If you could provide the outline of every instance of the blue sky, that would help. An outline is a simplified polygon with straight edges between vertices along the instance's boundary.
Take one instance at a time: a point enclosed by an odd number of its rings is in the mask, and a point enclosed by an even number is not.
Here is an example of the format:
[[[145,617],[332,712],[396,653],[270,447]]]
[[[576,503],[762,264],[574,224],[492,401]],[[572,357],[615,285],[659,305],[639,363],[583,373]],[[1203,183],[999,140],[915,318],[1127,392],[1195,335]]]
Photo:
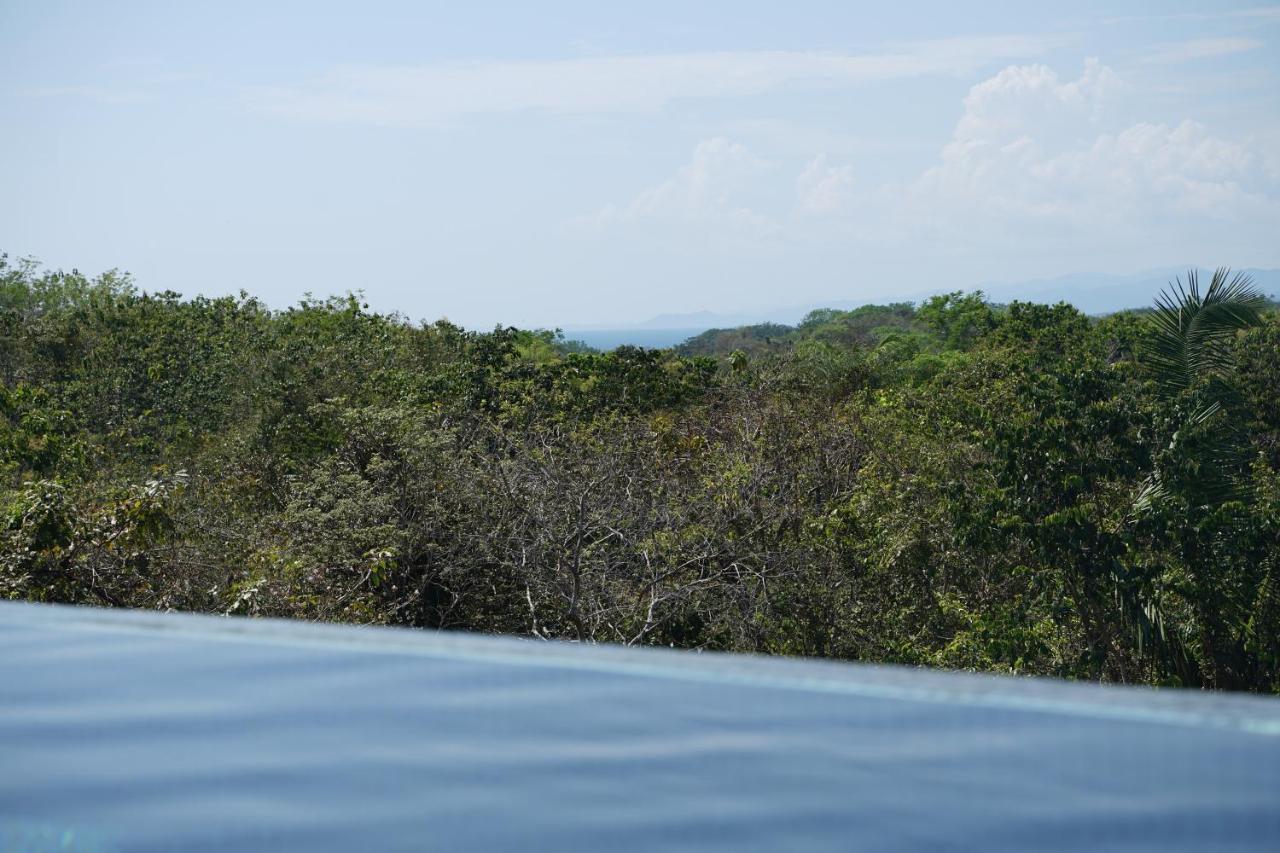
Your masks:
[[[1280,267],[1280,5],[1214,3],[990,3],[976,10],[951,3],[642,3],[622,9],[606,3],[69,3],[0,1],[0,250],[67,268],[130,270],[142,288],[214,295],[246,289],[281,307],[304,295],[363,290],[374,307],[430,320],[443,316],[468,325],[617,325],[665,312],[726,311],[866,298],[888,300],[936,289],[1093,271],[1120,273],[1183,264]]]

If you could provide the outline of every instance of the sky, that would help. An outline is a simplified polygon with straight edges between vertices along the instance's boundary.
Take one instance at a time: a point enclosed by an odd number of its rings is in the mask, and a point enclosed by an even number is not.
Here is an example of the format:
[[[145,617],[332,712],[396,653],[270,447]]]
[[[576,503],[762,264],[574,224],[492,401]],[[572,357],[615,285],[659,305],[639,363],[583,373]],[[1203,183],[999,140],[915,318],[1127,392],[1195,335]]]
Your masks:
[[[214,296],[246,290],[281,308],[305,296],[362,291],[374,308],[428,321],[444,317],[469,326],[623,326],[658,314],[904,298],[924,292],[1087,272],[1125,273],[1180,265],[1280,267],[1280,4],[1178,3],[731,2],[293,3],[0,2],[0,251],[83,273],[127,269],[140,288]]]

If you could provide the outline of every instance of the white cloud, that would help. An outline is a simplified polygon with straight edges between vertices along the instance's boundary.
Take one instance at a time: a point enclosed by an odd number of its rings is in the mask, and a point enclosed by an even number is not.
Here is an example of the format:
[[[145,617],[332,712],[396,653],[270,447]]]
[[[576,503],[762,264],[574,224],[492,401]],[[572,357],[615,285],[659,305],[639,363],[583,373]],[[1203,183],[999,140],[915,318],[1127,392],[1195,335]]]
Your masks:
[[[973,86],[964,101],[964,111],[943,158],[962,158],[972,151],[993,147],[1003,147],[1033,132],[1043,136],[1074,138],[1086,124],[1099,120],[1108,99],[1120,87],[1115,73],[1094,59],[1088,59],[1080,79],[1063,83],[1054,71],[1043,65],[1011,66],[985,81]]]
[[[1068,151],[1040,166],[1049,182],[1090,188],[1096,206],[1113,205],[1122,213],[1140,210],[1175,212],[1225,219],[1248,215],[1268,206],[1267,190],[1275,191],[1275,174],[1268,174],[1267,164],[1251,145],[1212,136],[1203,125],[1188,119],[1175,126],[1139,123],[1114,134],[1104,134],[1086,151]]]
[[[154,100],[156,96],[150,92],[128,89],[114,89],[91,85],[48,87],[25,90],[19,93],[27,97],[46,98],[57,98],[61,97],[80,98],[107,105],[131,104]]]
[[[1078,77],[1066,79],[1044,65],[1011,66],[973,86],[963,101],[961,114],[934,164],[903,185],[867,179],[877,173],[875,157],[853,163],[834,162],[824,153],[799,162],[787,156],[767,163],[742,144],[720,137],[703,140],[674,176],[638,193],[630,202],[606,207],[589,221],[594,230],[624,228],[640,239],[658,234],[727,238],[734,245],[790,244],[817,251],[858,246],[882,252],[912,250],[1090,252],[1131,245],[1136,258],[1143,243],[1174,240],[1207,252],[1280,224],[1280,165],[1269,137],[1228,138],[1191,119],[1170,123],[1138,121],[1141,100],[1109,67],[1088,59]]]
[[[971,229],[983,223],[1013,227],[1035,221],[1056,222],[1104,236],[1107,228],[1159,222],[1178,214],[1225,219],[1276,211],[1277,187],[1275,170],[1255,142],[1222,139],[1190,119],[1175,125],[1144,123],[1115,125],[1109,118],[1109,102],[1122,88],[1114,72],[1091,59],[1079,79],[1065,82],[1045,66],[1010,67],[972,88],[964,103],[964,112],[937,165],[927,170],[910,190],[910,214],[941,228]]]
[[[828,164],[826,155],[819,155],[809,162],[796,181],[796,211],[803,214],[833,214],[844,210],[849,202],[854,180],[854,172],[851,166],[833,166]]]
[[[1161,46],[1149,52],[1142,58],[1142,62],[1149,64],[1172,64],[1207,59],[1251,51],[1263,47],[1264,43],[1260,40],[1248,38],[1205,38],[1178,42]]]
[[[258,87],[250,92],[251,99],[260,109],[300,119],[428,127],[468,115],[535,110],[565,113],[653,111],[676,99],[751,96],[792,88],[812,89],[896,78],[970,73],[987,63],[1036,55],[1057,39],[1014,35],[921,41],[874,53],[858,54],[789,51],[711,52],[659,55],[638,55],[538,61],[492,61],[393,67],[342,66],[318,79],[294,85]]]
[[[623,207],[607,206],[596,216],[599,225],[647,220],[668,223],[728,225],[735,230],[763,233],[773,230],[772,220],[748,207],[743,197],[750,194],[755,178],[768,169],[768,164],[740,144],[721,137],[700,141],[694,149],[689,163],[681,167],[674,177],[640,192],[633,201]]]

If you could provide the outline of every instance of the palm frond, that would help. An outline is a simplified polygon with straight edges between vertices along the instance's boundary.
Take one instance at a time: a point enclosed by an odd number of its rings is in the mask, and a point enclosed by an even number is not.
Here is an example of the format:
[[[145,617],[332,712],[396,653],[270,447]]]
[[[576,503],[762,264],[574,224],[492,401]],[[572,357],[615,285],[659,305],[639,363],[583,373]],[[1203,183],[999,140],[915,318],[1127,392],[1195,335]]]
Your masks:
[[[1159,472],[1153,472],[1143,481],[1138,495],[1133,504],[1133,512],[1137,515],[1142,515],[1153,512],[1156,508],[1170,497],[1170,491],[1159,476]]]
[[[1115,565],[1111,574],[1114,595],[1123,624],[1128,628],[1139,657],[1149,660],[1163,673],[1175,675],[1185,687],[1196,684],[1199,679],[1196,663],[1182,639],[1177,633],[1166,628],[1166,619],[1158,597],[1149,590],[1144,591],[1134,575],[1122,565]]]
[[[1156,381],[1166,393],[1174,395],[1224,375],[1230,370],[1230,342],[1236,331],[1258,324],[1266,303],[1264,295],[1254,284],[1251,276],[1221,267],[1214,272],[1207,289],[1201,293],[1198,270],[1188,270],[1185,283],[1178,277],[1157,298],[1152,320],[1153,333],[1146,361]]]

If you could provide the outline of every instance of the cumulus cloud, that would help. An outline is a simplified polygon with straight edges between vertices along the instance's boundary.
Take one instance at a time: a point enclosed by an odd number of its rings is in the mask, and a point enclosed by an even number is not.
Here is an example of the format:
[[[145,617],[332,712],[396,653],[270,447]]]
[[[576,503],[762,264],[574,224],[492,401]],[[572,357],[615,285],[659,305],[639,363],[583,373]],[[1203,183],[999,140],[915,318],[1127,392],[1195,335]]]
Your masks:
[[[1113,72],[1095,59],[1088,59],[1080,79],[1063,82],[1053,70],[1043,65],[1011,66],[985,81],[973,86],[964,100],[964,110],[950,143],[944,151],[944,159],[962,160],[972,152],[1004,147],[1034,134],[1041,137],[1074,138],[1089,124],[1100,120],[1108,100],[1119,89],[1119,80]]]
[[[1255,214],[1274,205],[1276,174],[1257,144],[1218,137],[1191,119],[1175,125],[1154,123],[1116,124],[1109,114],[1110,101],[1123,88],[1113,71],[1091,59],[1078,79],[1065,81],[1044,65],[1010,67],[971,88],[952,138],[942,150],[940,162],[926,171],[910,190],[915,213],[936,223],[949,222],[968,228],[978,216],[993,220],[1034,219],[1067,223],[1086,229],[1107,227],[1107,223],[1155,219],[1177,213],[1223,218]]]
[[[755,178],[767,170],[768,164],[741,144],[722,137],[701,140],[694,148],[690,161],[671,178],[642,191],[629,203],[622,206],[608,205],[596,217],[597,224],[603,226],[620,223],[644,221],[685,224],[719,225],[746,232],[763,233],[773,230],[773,220],[749,207],[744,197],[751,193]]]
[[[821,215],[838,213],[845,209],[850,199],[854,180],[854,172],[851,166],[832,166],[824,153],[810,161],[798,177],[796,183],[797,196],[796,209],[798,213]]]
[[[1114,134],[1103,134],[1088,150],[1067,152],[1040,166],[1051,183],[1091,187],[1099,203],[1119,203],[1120,211],[1145,207],[1225,219],[1251,214],[1267,206],[1266,191],[1275,189],[1275,174],[1269,174],[1266,162],[1250,144],[1215,137],[1199,122],[1186,120],[1175,126],[1139,123]]]
[[[924,75],[969,73],[988,63],[1035,55],[1054,42],[1052,38],[1013,35],[920,41],[884,50],[860,54],[789,51],[706,52],[662,55],[634,55],[534,61],[492,61],[392,67],[342,66],[316,79],[294,84],[256,87],[248,95],[260,109],[300,119],[427,127],[471,115],[536,110],[563,113],[631,112],[655,110],[676,99],[761,95],[785,89],[810,89]]]
[[[605,207],[591,221],[596,228],[659,225],[669,232],[791,242],[809,247],[861,245],[888,251],[906,246],[1056,248],[1083,251],[1148,239],[1181,240],[1203,252],[1280,224],[1280,165],[1269,138],[1230,138],[1191,118],[1170,123],[1136,121],[1140,101],[1111,68],[1090,58],[1076,77],[1064,77],[1045,65],[1010,66],[970,88],[949,139],[942,144],[935,162],[904,183],[874,182],[876,162],[838,163],[821,153],[802,162],[783,158],[769,163],[743,145],[723,137],[702,140],[674,176],[638,193],[630,202]]]

